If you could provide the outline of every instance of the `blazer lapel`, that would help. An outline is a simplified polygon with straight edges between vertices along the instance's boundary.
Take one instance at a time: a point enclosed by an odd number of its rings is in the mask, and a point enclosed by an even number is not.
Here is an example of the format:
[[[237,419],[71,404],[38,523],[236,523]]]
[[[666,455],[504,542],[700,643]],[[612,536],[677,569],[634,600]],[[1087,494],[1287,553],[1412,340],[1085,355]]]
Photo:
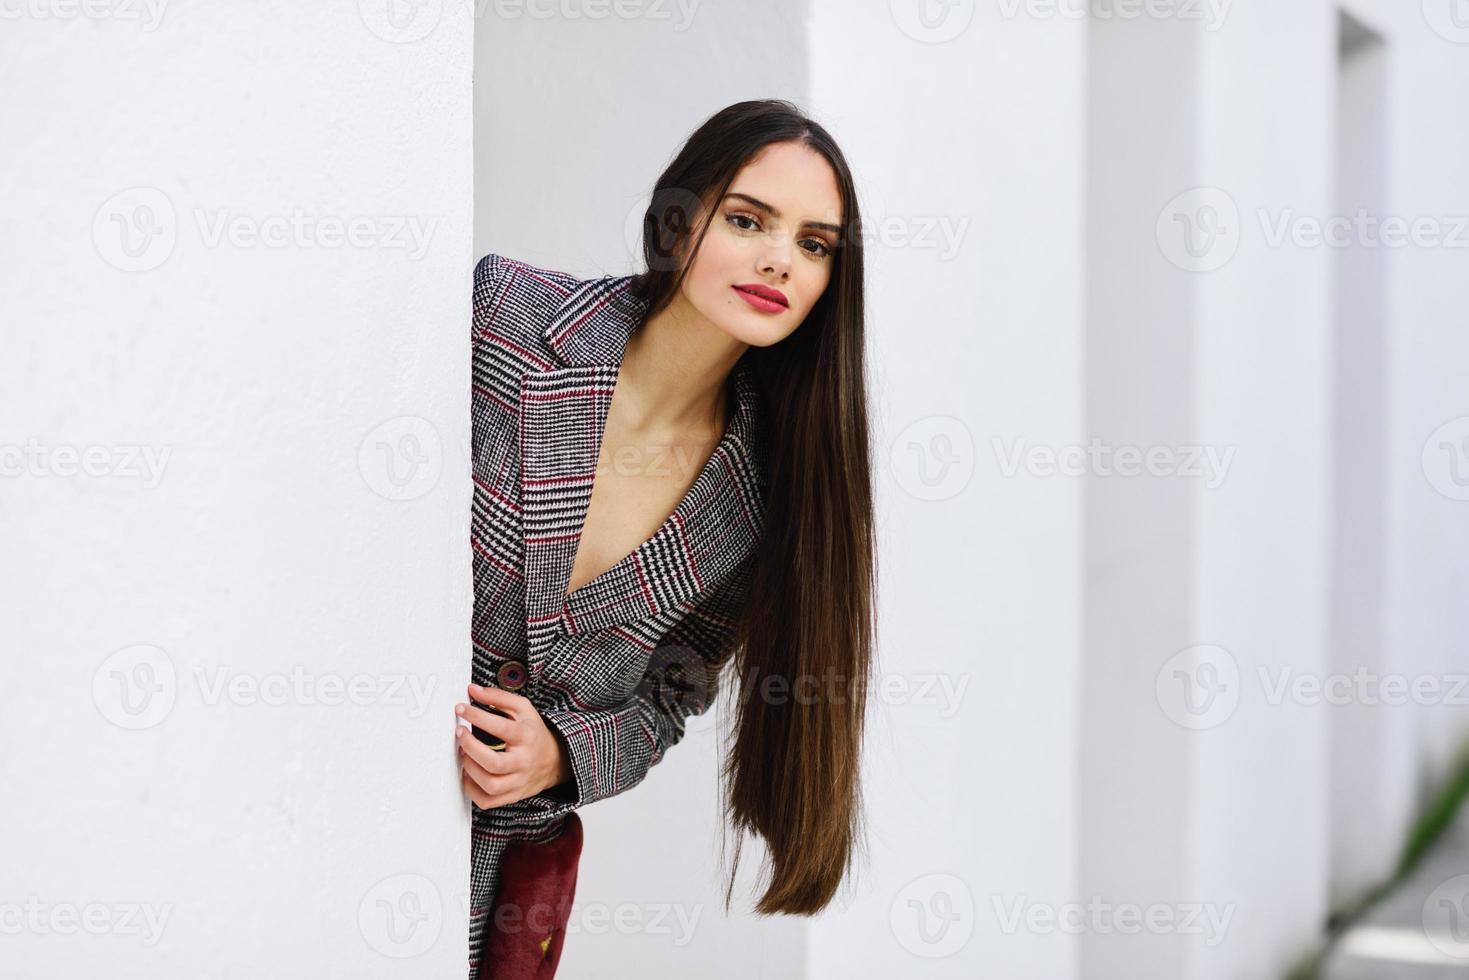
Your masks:
[[[561,638],[668,614],[721,582],[753,550],[763,525],[765,470],[758,440],[759,394],[751,367],[743,358],[731,373],[733,410],[723,437],[683,498],[661,526],[635,550],[567,598],[566,590],[591,496],[601,440],[627,339],[641,321],[647,305],[627,292],[632,276],[584,280],[568,293],[544,329],[544,338],[559,363],[550,369],[525,373],[520,392],[523,521],[528,657],[533,664]]]

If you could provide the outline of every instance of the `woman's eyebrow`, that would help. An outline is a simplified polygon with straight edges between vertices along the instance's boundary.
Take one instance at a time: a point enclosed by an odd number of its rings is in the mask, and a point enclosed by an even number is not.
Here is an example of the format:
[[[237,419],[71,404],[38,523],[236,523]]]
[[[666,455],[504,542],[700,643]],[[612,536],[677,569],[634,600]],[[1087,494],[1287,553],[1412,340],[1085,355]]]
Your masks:
[[[772,206],[752,196],[739,192],[729,192],[726,197],[739,198],[760,209],[777,219],[781,217],[780,212]],[[807,221],[805,226],[830,231],[834,233],[840,233],[841,229],[838,225],[823,222]]]

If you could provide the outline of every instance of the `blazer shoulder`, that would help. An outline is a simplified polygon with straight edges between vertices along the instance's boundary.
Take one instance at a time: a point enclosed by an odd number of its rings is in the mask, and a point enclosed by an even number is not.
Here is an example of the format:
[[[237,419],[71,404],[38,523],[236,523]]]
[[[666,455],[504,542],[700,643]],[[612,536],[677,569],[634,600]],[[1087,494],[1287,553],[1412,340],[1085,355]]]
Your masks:
[[[474,272],[473,303],[473,336],[475,341],[503,349],[532,362],[549,360],[551,355],[545,347],[543,332],[566,298],[579,284],[580,280],[568,273],[540,267],[492,251],[479,259]]]

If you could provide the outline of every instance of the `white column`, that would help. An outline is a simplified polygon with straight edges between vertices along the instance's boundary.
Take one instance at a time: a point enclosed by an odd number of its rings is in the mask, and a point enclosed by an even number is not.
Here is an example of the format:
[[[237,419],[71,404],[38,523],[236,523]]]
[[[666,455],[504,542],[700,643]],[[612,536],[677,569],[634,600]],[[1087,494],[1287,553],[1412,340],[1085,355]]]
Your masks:
[[[106,977],[462,975],[467,957],[468,816],[452,746],[453,705],[469,675],[468,335],[471,276],[470,17],[466,5],[426,6],[405,23],[365,4],[14,5],[0,31],[0,183],[7,191],[0,251],[0,611],[0,690],[0,843],[3,973],[31,977]]]

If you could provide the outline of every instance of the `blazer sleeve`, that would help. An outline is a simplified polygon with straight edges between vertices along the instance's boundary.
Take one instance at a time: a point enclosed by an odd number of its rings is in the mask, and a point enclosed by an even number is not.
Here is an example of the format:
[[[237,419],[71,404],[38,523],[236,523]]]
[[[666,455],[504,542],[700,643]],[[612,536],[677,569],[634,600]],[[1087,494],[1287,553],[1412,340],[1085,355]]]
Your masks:
[[[504,257],[495,253],[487,253],[478,260],[473,273],[471,331],[472,340],[480,338],[482,332],[491,325],[498,304],[507,264]]]
[[[573,779],[536,795],[538,805],[558,814],[625,791],[642,782],[650,768],[683,738],[688,718],[703,714],[715,700],[722,666],[731,652],[729,646],[745,592],[750,559],[714,588],[697,598],[691,610],[651,653],[643,678],[626,702],[614,709],[584,710],[550,710],[541,714],[548,727],[559,737],[569,753]]]

